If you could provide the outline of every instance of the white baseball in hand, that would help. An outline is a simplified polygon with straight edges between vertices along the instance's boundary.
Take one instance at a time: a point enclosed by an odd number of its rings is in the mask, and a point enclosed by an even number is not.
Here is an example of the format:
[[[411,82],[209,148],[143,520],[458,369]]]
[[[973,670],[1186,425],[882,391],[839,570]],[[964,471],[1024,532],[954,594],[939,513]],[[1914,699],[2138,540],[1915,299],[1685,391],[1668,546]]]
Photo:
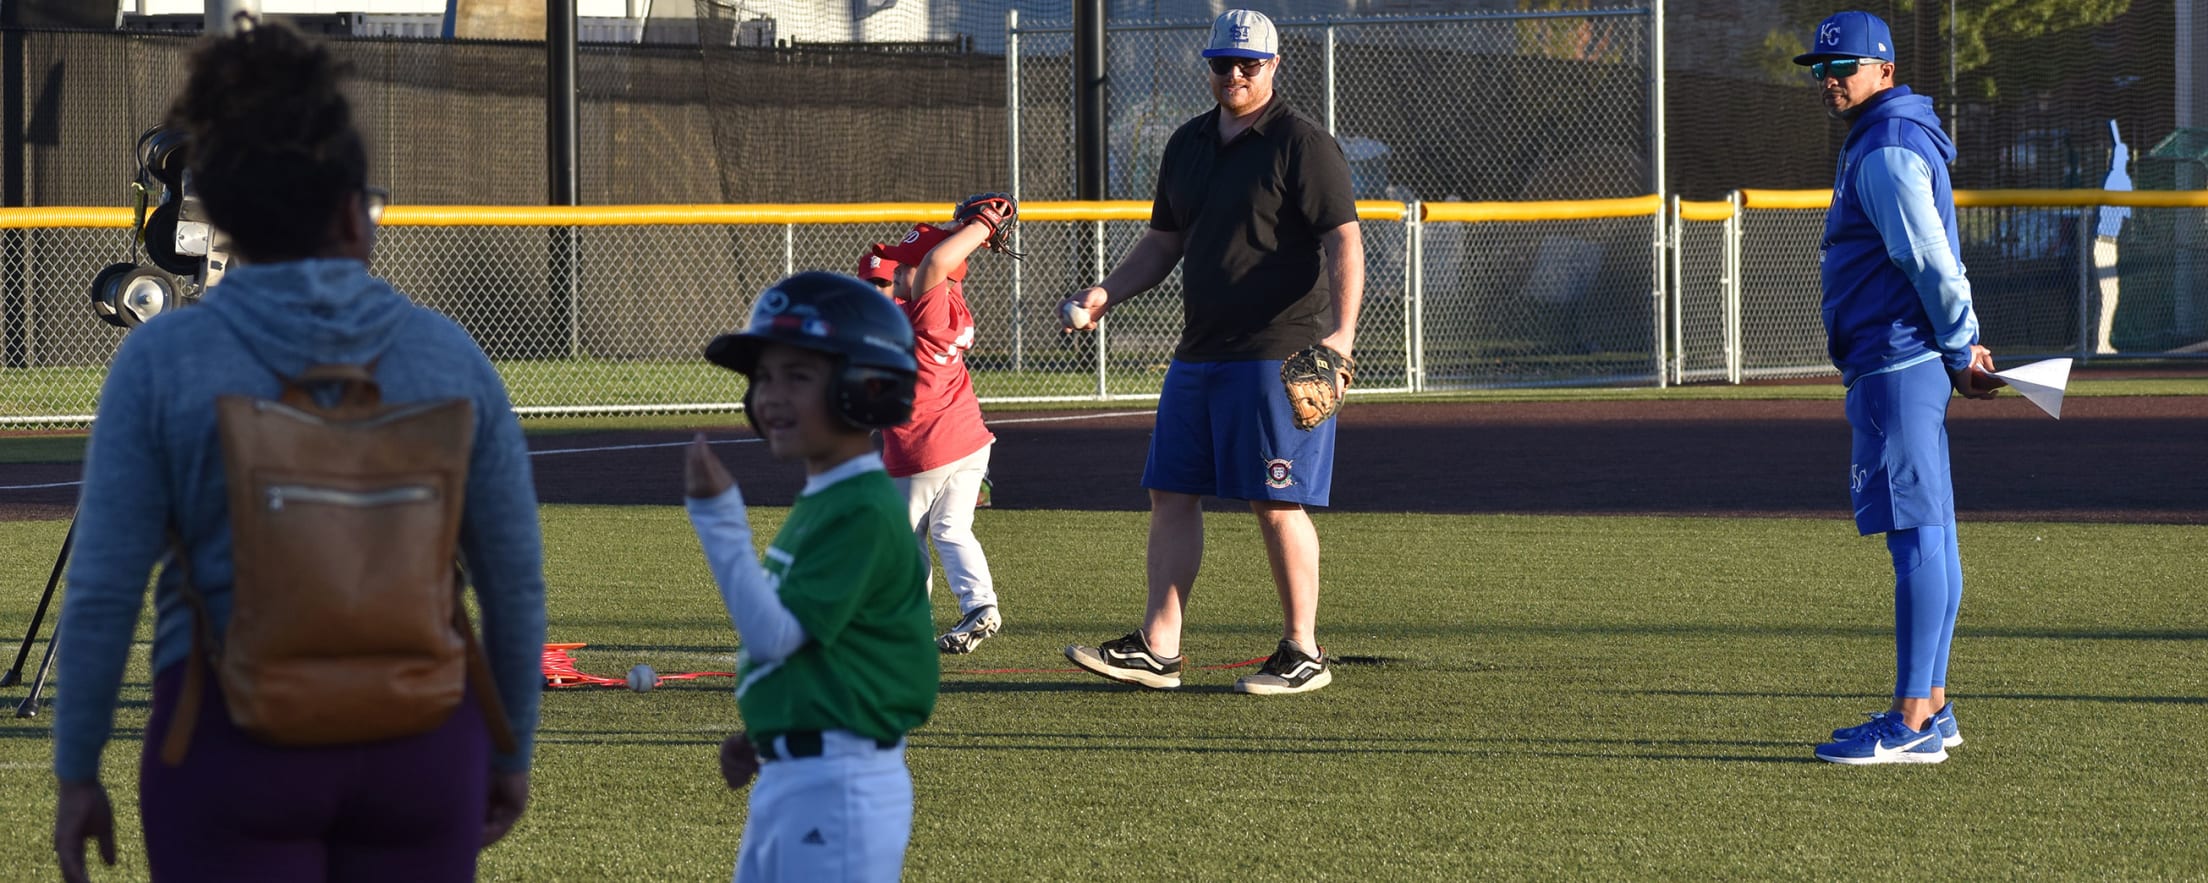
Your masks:
[[[633,692],[648,692],[656,686],[658,678],[653,668],[647,664],[638,664],[631,668],[627,674],[627,685]]]
[[[1059,306],[1059,314],[1064,328],[1072,330],[1086,330],[1094,326],[1093,319],[1091,313],[1074,300],[1069,299],[1061,302]]]

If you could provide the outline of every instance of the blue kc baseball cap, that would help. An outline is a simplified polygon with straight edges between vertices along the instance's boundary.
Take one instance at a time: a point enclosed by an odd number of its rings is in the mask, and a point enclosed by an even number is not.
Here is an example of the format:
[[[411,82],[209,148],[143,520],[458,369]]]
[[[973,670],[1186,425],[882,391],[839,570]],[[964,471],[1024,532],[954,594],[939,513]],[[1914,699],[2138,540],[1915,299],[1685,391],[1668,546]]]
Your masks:
[[[1209,44],[1201,53],[1203,57],[1234,57],[1260,59],[1270,59],[1278,54],[1278,34],[1273,22],[1263,14],[1252,10],[1232,9],[1218,16],[1213,23]]]
[[[1809,52],[1796,56],[1793,60],[1795,64],[1805,66],[1826,60],[1850,58],[1876,58],[1886,62],[1896,61],[1892,38],[1888,24],[1870,12],[1846,11],[1831,15],[1820,23],[1813,36],[1813,44]]]

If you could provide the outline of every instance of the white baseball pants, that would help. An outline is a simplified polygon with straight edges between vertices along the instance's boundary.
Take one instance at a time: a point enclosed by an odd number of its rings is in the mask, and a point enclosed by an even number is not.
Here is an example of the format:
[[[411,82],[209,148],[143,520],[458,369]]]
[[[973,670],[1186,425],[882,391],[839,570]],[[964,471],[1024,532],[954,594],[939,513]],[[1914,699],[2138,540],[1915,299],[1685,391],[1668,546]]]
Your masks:
[[[998,603],[983,548],[973,533],[974,510],[989,461],[993,442],[959,461],[905,478],[896,479],[899,490],[907,496],[910,519],[924,559],[928,554],[931,539],[947,580],[958,601],[961,614]],[[932,568],[928,582],[932,594]]]
[[[823,756],[764,762],[750,793],[749,809],[733,876],[734,883],[841,883],[845,881],[892,883],[900,879],[912,825],[914,793],[902,746],[883,750],[870,739],[839,731],[823,732]]]

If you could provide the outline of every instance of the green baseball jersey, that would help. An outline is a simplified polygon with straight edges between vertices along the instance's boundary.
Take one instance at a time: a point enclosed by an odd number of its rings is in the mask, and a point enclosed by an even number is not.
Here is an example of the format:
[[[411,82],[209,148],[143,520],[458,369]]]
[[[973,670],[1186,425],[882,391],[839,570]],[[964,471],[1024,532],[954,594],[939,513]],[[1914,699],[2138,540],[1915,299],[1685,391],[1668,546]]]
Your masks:
[[[765,737],[792,731],[840,729],[881,740],[895,739],[924,723],[931,715],[938,691],[940,668],[926,586],[926,564],[914,540],[905,501],[885,472],[874,468],[798,498],[762,561],[770,587],[803,627],[808,640],[796,653],[778,663],[756,664],[746,657],[739,666],[739,706],[748,731]]]

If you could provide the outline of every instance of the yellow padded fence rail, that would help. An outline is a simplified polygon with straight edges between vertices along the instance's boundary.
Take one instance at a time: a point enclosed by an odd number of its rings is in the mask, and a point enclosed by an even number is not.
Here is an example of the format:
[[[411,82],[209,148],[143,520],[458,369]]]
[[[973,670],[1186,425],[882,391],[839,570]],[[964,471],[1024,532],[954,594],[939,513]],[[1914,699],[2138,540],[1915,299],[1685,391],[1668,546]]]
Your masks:
[[[940,222],[950,220],[950,208],[942,203],[856,203],[848,204],[758,204],[586,206],[566,207],[517,206],[393,205],[386,209],[381,223],[388,226],[427,227],[542,227],[835,224]],[[128,208],[54,207],[50,208],[0,208],[0,229],[127,228],[132,224]],[[1083,221],[1148,221],[1152,205],[1148,200],[1037,202],[1022,205],[1021,219],[1042,222]],[[1360,219],[1398,221],[1407,216],[1407,206],[1398,202],[1371,200],[1356,203]]]
[[[949,219],[949,207],[940,203],[854,203],[846,204],[763,204],[584,206],[573,207],[392,205],[384,213],[384,225],[414,227],[542,227],[835,224],[941,222]],[[1662,211],[1662,202],[1655,194],[1615,199],[1505,202],[1429,202],[1420,204],[1421,220],[1429,222],[1526,222],[1646,216]],[[1956,190],[1957,207],[2059,207],[2208,208],[2208,191],[2114,191],[2110,190]],[[131,209],[119,207],[0,208],[0,229],[129,228],[132,221]],[[1021,219],[1039,222],[1100,221],[1147,221],[1152,203],[1137,200],[1035,202],[1022,205]],[[1742,207],[1760,210],[1821,210],[1830,205],[1830,190],[1740,190]],[[1691,221],[1722,221],[1732,216],[1729,201],[1681,201],[1681,218]],[[1396,201],[1368,200],[1356,203],[1361,220],[1400,221],[1409,217],[1409,207]]]
[[[126,208],[46,207],[0,208],[0,229],[23,229],[104,228],[126,229],[132,226],[132,210]]]
[[[1574,220],[1655,215],[1661,208],[1662,201],[1656,194],[1644,196],[1593,200],[1503,202],[1431,202],[1420,205],[1424,222],[1461,222],[1466,223]]]
[[[1733,217],[1733,204],[1727,200],[1705,201],[1681,200],[1679,204],[1680,218],[1685,221],[1702,222],[1720,222],[1728,220]]]
[[[2208,208],[2208,191],[2113,191],[2086,189],[2040,190],[1985,189],[1954,191],[1956,206],[1962,208],[2020,207],[2058,208],[2069,207],[2117,206],[2136,208]],[[1740,191],[1744,207],[1751,209],[1789,210],[1824,209],[1830,205],[1830,190],[1780,190],[1746,189]]]

